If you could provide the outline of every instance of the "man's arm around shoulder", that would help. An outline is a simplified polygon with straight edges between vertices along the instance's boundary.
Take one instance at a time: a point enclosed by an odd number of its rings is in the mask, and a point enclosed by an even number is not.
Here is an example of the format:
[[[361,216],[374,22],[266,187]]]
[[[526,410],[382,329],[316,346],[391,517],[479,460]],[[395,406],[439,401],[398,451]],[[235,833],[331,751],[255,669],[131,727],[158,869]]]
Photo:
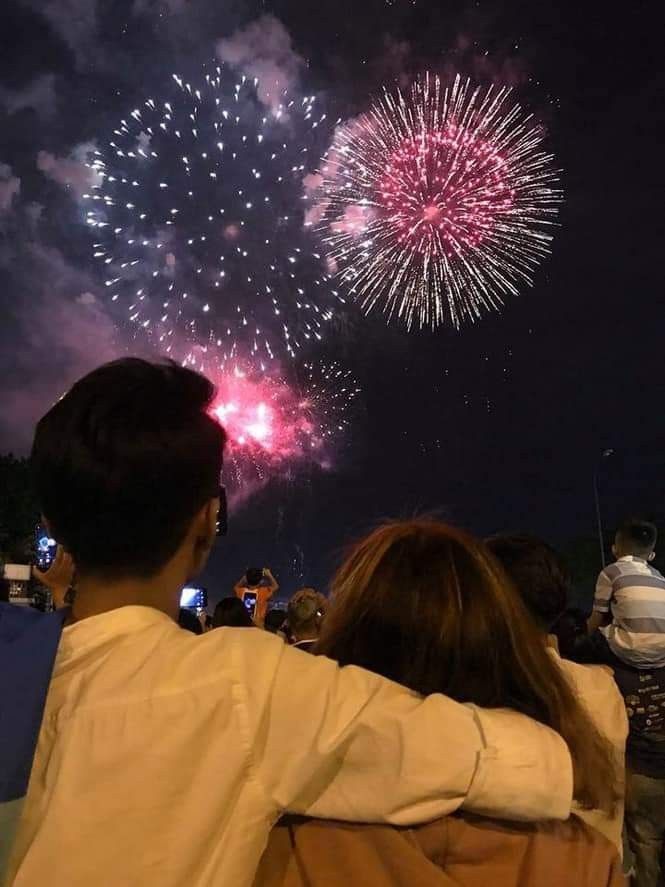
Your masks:
[[[372,821],[411,824],[447,815],[462,806],[480,813],[520,820],[567,818],[570,811],[573,780],[570,753],[560,736],[542,725],[508,710],[484,710],[471,705],[462,705],[439,694],[424,699],[385,679],[355,667],[340,668],[325,657],[313,657],[283,645],[279,639],[257,632],[244,632],[233,637],[233,667],[238,697],[243,701],[243,723],[255,773],[274,809],[351,821]]]

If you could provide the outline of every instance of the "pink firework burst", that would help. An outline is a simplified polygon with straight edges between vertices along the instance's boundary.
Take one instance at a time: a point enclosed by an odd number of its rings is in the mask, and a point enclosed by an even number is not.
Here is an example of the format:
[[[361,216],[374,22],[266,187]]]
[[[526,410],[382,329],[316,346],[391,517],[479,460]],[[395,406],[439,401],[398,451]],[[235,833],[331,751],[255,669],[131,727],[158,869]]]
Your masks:
[[[235,369],[220,375],[214,380],[218,390],[210,412],[224,425],[228,438],[224,474],[233,501],[246,497],[273,477],[288,475],[309,464],[329,469],[334,449],[349,423],[350,408],[361,391],[350,373],[336,364],[305,364],[305,378],[301,387],[293,387],[282,378]]]
[[[248,374],[237,369],[216,378],[217,394],[211,410],[225,428],[228,438],[225,468],[225,480],[230,484],[232,496],[260,484],[284,470],[304,461],[315,460],[323,445],[309,406],[283,379],[257,374]]]
[[[477,247],[492,237],[498,219],[513,208],[515,193],[508,176],[505,162],[489,142],[451,123],[440,130],[423,133],[420,138],[405,139],[386,164],[384,178],[379,182],[381,210],[399,230],[399,243],[424,255],[454,250],[457,243],[466,247]]]
[[[385,93],[370,112],[339,128],[321,169],[322,182],[313,196],[312,218],[319,219],[330,262],[367,313],[377,306],[408,325],[433,328],[447,322],[458,328],[463,320],[477,320],[485,311],[499,309],[507,295],[517,295],[521,284],[531,285],[535,268],[549,251],[551,232],[562,196],[553,159],[543,148],[544,133],[518,105],[509,102],[510,89],[474,88],[458,76],[452,86],[443,87],[438,77],[426,75],[415,83],[409,95]]]

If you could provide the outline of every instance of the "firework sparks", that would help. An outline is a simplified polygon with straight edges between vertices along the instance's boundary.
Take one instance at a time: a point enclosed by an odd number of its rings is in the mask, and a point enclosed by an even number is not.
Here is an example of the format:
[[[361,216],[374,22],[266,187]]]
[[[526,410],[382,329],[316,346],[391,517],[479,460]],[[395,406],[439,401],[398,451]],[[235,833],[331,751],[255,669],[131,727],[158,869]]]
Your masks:
[[[323,362],[304,364],[305,380],[303,400],[316,414],[321,437],[326,440],[334,439],[347,430],[351,422],[355,406],[361,393],[361,388],[351,372],[336,361],[330,362]]]
[[[360,388],[349,372],[337,364],[304,364],[304,384],[296,389],[279,377],[246,372],[238,368],[222,373],[216,379],[217,395],[210,411],[223,424],[228,436],[225,475],[233,496],[242,495],[273,477],[292,472],[294,468],[312,463],[327,468],[330,464],[332,449],[338,445],[341,435],[348,426],[351,407],[360,392]]]
[[[294,357],[301,345],[320,341],[341,297],[331,289],[325,263],[317,249],[314,236],[303,228],[302,181],[321,156],[318,138],[326,139],[326,115],[316,111],[314,98],[292,99],[284,92],[282,104],[267,112],[257,99],[257,81],[242,77],[237,83],[225,69],[216,67],[197,88],[174,74],[160,100],[149,98],[118,124],[106,148],[95,152],[91,165],[100,180],[85,197],[93,203],[86,217],[95,239],[94,256],[102,265],[109,299],[121,305],[136,330],[148,336],[161,351],[200,368],[212,370],[236,365],[243,354],[252,365],[267,366],[274,357]]]
[[[544,133],[518,105],[509,102],[510,89],[476,88],[457,77],[452,86],[444,88],[438,78],[427,75],[415,83],[409,95],[385,93],[369,113],[339,128],[321,168],[321,181],[308,215],[322,229],[330,268],[336,271],[366,312],[380,306],[390,318],[398,318],[409,327],[435,327],[448,322],[458,329],[464,320],[474,321],[490,310],[499,310],[506,296],[517,295],[520,285],[531,285],[534,269],[549,251],[551,232],[562,197],[552,156],[543,149]]]

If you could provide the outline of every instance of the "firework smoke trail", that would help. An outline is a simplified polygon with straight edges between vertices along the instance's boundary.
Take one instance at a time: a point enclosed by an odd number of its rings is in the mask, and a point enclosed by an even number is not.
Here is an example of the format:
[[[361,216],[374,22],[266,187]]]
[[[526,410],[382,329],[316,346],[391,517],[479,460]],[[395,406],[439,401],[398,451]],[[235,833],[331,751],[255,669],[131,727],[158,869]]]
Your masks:
[[[548,253],[561,194],[552,156],[543,149],[544,133],[518,105],[509,102],[510,89],[474,88],[458,76],[451,87],[443,87],[438,77],[426,75],[415,83],[409,95],[385,93],[368,113],[338,129],[320,171],[319,187],[313,192],[307,223],[322,230],[330,264],[367,313],[377,306],[409,327],[436,327],[446,322],[458,329],[464,320],[476,321],[486,311],[500,309],[506,296],[517,295],[521,284],[532,285],[532,275],[540,260]]]
[[[348,427],[355,401],[360,393],[360,388],[350,372],[336,363],[304,364],[304,378],[302,386],[294,387],[278,377],[245,372],[239,369],[212,375],[218,391],[210,411],[223,424],[228,436],[224,474],[232,499],[245,496],[272,478],[309,464],[329,468],[333,448],[337,446],[343,433]]]
[[[327,138],[326,115],[317,113],[313,96],[296,100],[283,93],[281,102],[269,111],[257,100],[257,83],[217,65],[196,87],[174,73],[159,100],[150,98],[131,111],[117,126],[106,149],[95,151],[91,165],[99,180],[84,197],[93,203],[86,220],[94,235],[94,256],[102,265],[109,298],[121,306],[137,332],[146,335],[161,352],[206,371],[236,366],[240,360],[265,369],[274,358],[294,357],[302,345],[319,341],[342,298],[331,288],[325,264],[312,233],[303,228],[302,180],[317,165]]]

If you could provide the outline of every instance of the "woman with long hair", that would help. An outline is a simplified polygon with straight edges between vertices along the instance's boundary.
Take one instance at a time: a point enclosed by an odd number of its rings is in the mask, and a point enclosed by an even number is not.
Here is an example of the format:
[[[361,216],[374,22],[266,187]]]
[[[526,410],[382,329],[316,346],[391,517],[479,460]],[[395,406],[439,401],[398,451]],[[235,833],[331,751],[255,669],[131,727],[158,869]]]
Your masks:
[[[600,735],[548,651],[515,589],[485,546],[463,531],[432,520],[414,520],[383,525],[354,546],[332,582],[333,600],[316,650],[346,665],[358,665],[386,676],[421,694],[441,692],[463,703],[517,710],[557,730],[569,745],[574,767],[575,797],[581,807],[611,811],[618,800],[618,776],[610,743]],[[400,830],[382,826],[351,826],[290,820],[275,828],[257,877],[257,886],[328,887],[338,884],[389,885],[436,885],[548,887],[624,884],[614,845],[575,817],[564,823],[520,826],[461,814],[416,829]]]

